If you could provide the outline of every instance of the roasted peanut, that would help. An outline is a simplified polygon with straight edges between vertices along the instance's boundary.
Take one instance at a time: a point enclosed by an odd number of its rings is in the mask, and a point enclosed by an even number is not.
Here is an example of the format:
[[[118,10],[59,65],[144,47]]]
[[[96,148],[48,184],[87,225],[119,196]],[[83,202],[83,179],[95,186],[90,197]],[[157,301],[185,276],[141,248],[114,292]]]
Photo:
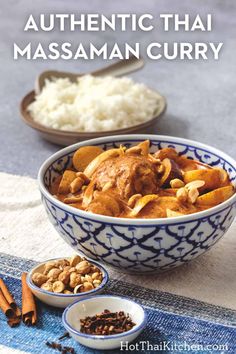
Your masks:
[[[65,270],[63,272],[59,274],[58,279],[60,281],[61,281],[66,285],[69,283],[70,279],[70,275],[69,271]]]
[[[93,280],[91,276],[87,274],[84,276],[84,281],[92,283]]]
[[[47,282],[41,285],[41,289],[52,292],[53,291],[52,286],[53,288],[53,283],[49,281],[47,281]]]
[[[92,280],[102,280],[102,274],[100,272],[96,272],[92,274]]]
[[[83,284],[80,289],[80,292],[84,292],[91,291],[93,288],[94,290],[93,284],[88,282],[87,282],[83,283]]]
[[[71,267],[69,270],[69,273],[76,272],[76,268],[75,267]]]
[[[176,192],[176,196],[179,201],[182,202],[186,202],[188,198],[188,192],[186,188],[184,187],[181,188],[177,190],[179,191]]]
[[[68,271],[69,272],[71,268],[71,266],[65,266],[63,270],[66,271]]]
[[[65,270],[63,269],[70,264],[68,260],[64,259],[61,260],[60,260],[55,264],[57,264],[57,268],[58,266],[61,270]]]
[[[93,273],[96,272],[100,273],[100,269],[94,265],[91,265],[91,270],[89,271]]]
[[[94,288],[95,286],[95,288],[100,286],[101,282],[101,280],[95,279],[94,281],[93,279],[93,283],[92,281]]]
[[[53,261],[51,262],[46,263],[44,267],[44,271],[43,274],[47,275],[49,271],[53,268],[55,268],[55,266],[56,262]]]
[[[85,183],[83,179],[81,177],[77,177],[71,182],[70,187],[70,189],[71,193],[75,193],[79,191],[84,184]]]
[[[47,276],[43,274],[37,272],[32,275],[32,280],[34,284],[40,287],[40,286],[46,282],[47,282]]]
[[[82,261],[76,265],[76,269],[79,274],[85,274],[90,272],[90,268],[91,266],[89,262],[85,260]]]
[[[181,180],[177,178],[173,179],[170,181],[170,184],[171,188],[179,188],[184,187],[185,183]]]
[[[43,273],[36,272],[32,276],[32,280],[34,284],[40,287],[45,290],[57,293],[71,294],[80,292],[84,292],[89,291],[96,287],[100,285],[103,278],[102,274],[99,268],[80,256],[81,255],[75,255],[70,258],[51,261],[44,265]]]
[[[75,255],[71,257],[70,260],[70,265],[71,267],[75,267],[82,259],[79,255]]]
[[[81,283],[81,276],[78,274],[74,272],[73,271],[70,275],[70,280],[69,285],[71,288],[75,288],[77,285]]]
[[[57,280],[59,275],[62,271],[61,269],[57,268],[53,268],[48,272],[47,277],[48,275],[48,280],[49,278],[53,280]]]
[[[55,281],[52,286],[52,288],[53,292],[58,293],[60,293],[64,291],[65,289],[65,284],[61,281]]]

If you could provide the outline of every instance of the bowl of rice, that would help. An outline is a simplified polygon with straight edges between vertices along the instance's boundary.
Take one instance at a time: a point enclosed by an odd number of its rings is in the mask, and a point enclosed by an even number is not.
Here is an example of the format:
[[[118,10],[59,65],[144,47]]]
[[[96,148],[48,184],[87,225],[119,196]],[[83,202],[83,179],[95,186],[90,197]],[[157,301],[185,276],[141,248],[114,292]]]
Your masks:
[[[156,91],[149,88],[145,85],[140,83],[136,83],[131,79],[127,77],[121,77],[84,75],[78,78],[77,82],[72,82],[67,78],[56,78],[50,81],[46,81],[45,85],[42,91],[37,95],[32,91],[23,98],[20,108],[22,117],[25,123],[39,132],[41,136],[47,140],[57,144],[66,146],[79,141],[100,136],[109,136],[114,134],[137,133],[146,131],[155,124],[157,120],[166,110],[166,99]]]

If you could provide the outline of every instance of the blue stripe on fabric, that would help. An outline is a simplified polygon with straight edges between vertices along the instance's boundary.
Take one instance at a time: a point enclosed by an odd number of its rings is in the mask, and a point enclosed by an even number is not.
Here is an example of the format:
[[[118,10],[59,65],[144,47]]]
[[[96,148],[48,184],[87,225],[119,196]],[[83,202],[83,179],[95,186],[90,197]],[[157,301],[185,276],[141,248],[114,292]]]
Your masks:
[[[152,308],[156,308],[181,315],[186,315],[191,317],[195,317],[224,325],[231,325],[236,326],[236,311],[207,303],[194,299],[157,290],[149,289],[138,286],[132,283],[125,282],[124,280],[110,279],[108,288],[104,292],[110,294],[130,297],[135,299],[145,306],[148,306]],[[22,272],[28,271],[38,263],[35,261],[2,253],[0,253],[0,273],[16,278],[20,278]]]
[[[183,344],[185,340],[187,344],[216,345],[228,345],[228,351],[188,351],[188,353],[195,354],[217,354],[236,353],[236,327],[225,326],[198,319],[166,312],[162,310],[145,305],[148,317],[148,322],[144,331],[135,342],[145,341],[149,341],[150,345],[157,344],[164,341],[179,344]],[[56,353],[55,350],[49,349],[45,344],[46,341],[57,341],[58,337],[62,335],[64,331],[61,321],[62,310],[51,307],[37,302],[39,319],[36,327],[27,327],[22,324],[16,328],[11,328],[7,326],[5,316],[0,312],[0,344],[9,347],[36,354],[52,353]],[[21,285],[20,280],[9,276],[0,274],[3,278],[10,290],[15,296],[17,303],[21,306]],[[101,353],[101,351],[91,350],[80,345],[71,339],[65,339],[62,343],[67,346],[74,346],[76,353],[87,354],[94,354]],[[159,351],[159,353],[166,353],[170,354],[179,353],[175,351],[168,350],[166,351]],[[154,351],[148,350],[142,351],[138,350],[133,352],[153,353]],[[122,353],[118,350],[106,351],[106,353]],[[119,287],[116,292],[119,294]]]
[[[134,344],[144,341],[149,341],[149,347],[165,342],[170,348],[157,353],[179,354],[181,351],[171,350],[172,345],[200,345],[204,347],[207,345],[227,345],[228,350],[188,350],[187,353],[196,354],[224,354],[228,353],[232,354],[236,354],[236,328],[232,326],[228,326],[211,322],[194,317],[186,316],[190,309],[188,302],[193,304],[193,314],[202,315],[200,308],[203,308],[205,314],[208,311],[217,313],[221,319],[223,309],[217,307],[174,295],[143,288],[116,280],[112,280],[109,287],[106,292],[112,294],[123,295],[131,297],[137,300],[144,305],[148,318],[147,326],[144,331],[137,339]],[[5,315],[0,312],[0,344],[9,347],[32,353],[55,353],[55,350],[49,349],[45,344],[46,341],[58,341],[58,339],[64,332],[61,320],[62,310],[45,305],[38,301],[38,322],[36,327],[27,327],[22,324],[16,328],[11,328],[7,325]],[[19,278],[22,271],[26,271],[36,264],[33,261],[0,253],[0,276],[3,278],[10,290],[15,296],[18,305],[21,305],[21,283]],[[66,346],[74,346],[76,353],[87,354],[97,354],[102,352],[100,351],[92,350],[81,345],[70,339],[66,339],[61,343]],[[225,321],[233,324],[235,317],[235,311],[225,310]],[[133,353],[155,353],[158,351],[148,350],[146,345],[144,350],[133,350],[128,352]],[[182,315],[165,311],[162,308],[168,308],[179,313],[182,305]],[[112,350],[105,353],[126,353],[128,351]],[[169,306],[172,302],[172,308]]]

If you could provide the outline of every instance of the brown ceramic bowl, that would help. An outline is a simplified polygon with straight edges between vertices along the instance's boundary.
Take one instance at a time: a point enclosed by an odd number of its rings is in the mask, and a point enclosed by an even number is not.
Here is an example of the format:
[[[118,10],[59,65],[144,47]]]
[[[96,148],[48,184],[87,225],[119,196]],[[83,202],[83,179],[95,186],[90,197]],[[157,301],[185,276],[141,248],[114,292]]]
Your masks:
[[[167,105],[165,97],[160,95],[160,103],[154,117],[144,123],[121,129],[98,132],[90,132],[68,131],[50,128],[40,124],[34,121],[31,115],[27,109],[29,105],[34,101],[35,97],[35,92],[31,91],[23,98],[20,104],[20,109],[22,118],[24,122],[32,128],[38,131],[39,134],[45,139],[51,142],[59,145],[66,146],[76,143],[80,141],[86,140],[94,138],[107,136],[124,134],[143,133],[155,125],[157,120],[163,115],[166,109]]]

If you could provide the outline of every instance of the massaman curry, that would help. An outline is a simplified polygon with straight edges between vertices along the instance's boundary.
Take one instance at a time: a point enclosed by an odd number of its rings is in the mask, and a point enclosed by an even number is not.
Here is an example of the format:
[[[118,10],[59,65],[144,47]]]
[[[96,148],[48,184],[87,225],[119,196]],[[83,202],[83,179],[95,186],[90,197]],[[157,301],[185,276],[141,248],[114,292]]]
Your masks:
[[[153,153],[149,152],[150,141],[144,141],[139,144],[130,148],[121,147],[103,151],[100,147],[92,146],[81,147],[73,154],[73,167],[65,171],[56,181],[50,191],[57,199],[69,205],[82,210],[98,214],[116,217],[135,218],[157,218],[174,217],[197,212],[210,208],[230,198],[235,192],[226,171],[220,168],[214,168],[199,161],[193,160],[178,154],[174,148],[163,148]]]

